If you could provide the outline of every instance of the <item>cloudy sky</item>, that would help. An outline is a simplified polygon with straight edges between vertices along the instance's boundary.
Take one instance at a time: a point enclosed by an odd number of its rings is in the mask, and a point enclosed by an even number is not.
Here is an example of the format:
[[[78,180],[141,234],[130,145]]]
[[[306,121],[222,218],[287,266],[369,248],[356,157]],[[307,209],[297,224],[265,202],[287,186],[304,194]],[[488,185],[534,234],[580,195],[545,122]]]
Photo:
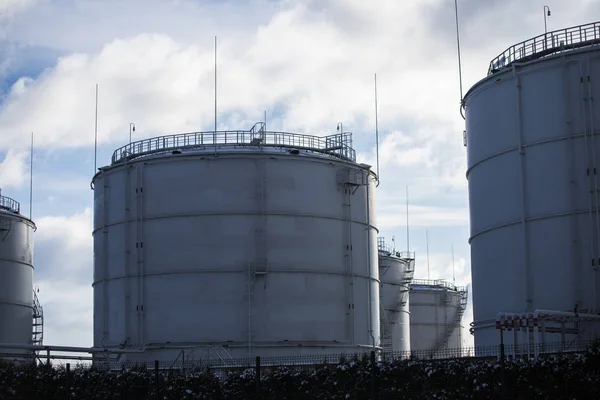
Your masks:
[[[21,201],[25,215],[28,211],[29,144],[31,132],[35,133],[33,218],[36,222],[35,279],[46,314],[45,344],[90,346],[92,342],[92,216],[93,194],[89,185],[94,169],[95,84],[99,83],[98,166],[108,164],[113,150],[128,142],[129,122],[137,124],[134,140],[163,134],[213,129],[214,36],[218,35],[219,129],[248,129],[267,112],[269,129],[322,135],[334,133],[339,120],[353,134],[359,161],[375,164],[374,72],[378,78],[381,182],[377,195],[377,224],[388,243],[395,234],[397,248],[406,249],[405,186],[410,188],[410,248],[417,252],[417,278],[452,279],[454,266],[457,284],[470,285],[469,226],[467,183],[465,176],[466,154],[462,138],[464,122],[459,112],[459,87],[453,0],[249,0],[245,1],[139,0],[0,0],[0,185],[4,194]],[[544,32],[543,5],[550,5],[549,31],[590,22],[600,18],[600,3],[588,0],[459,0],[464,91],[485,76],[490,60],[509,46]],[[429,237],[429,264],[426,249],[426,229]],[[467,310],[465,325],[473,318]]]

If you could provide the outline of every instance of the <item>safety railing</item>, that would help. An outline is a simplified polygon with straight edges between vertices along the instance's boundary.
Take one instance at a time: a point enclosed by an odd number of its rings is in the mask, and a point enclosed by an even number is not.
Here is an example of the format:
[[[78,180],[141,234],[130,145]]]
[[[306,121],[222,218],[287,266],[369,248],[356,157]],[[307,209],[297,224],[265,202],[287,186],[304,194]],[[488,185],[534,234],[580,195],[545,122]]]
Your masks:
[[[317,136],[293,133],[264,131],[264,123],[259,123],[249,130],[217,131],[184,133],[162,136],[133,142],[115,150],[111,160],[113,164],[143,156],[165,152],[189,149],[212,149],[216,152],[223,148],[242,147],[270,147],[295,149],[318,153],[354,162],[356,161],[355,151],[352,147],[352,134],[348,132],[321,137]]]
[[[411,287],[420,286],[435,287],[440,288],[447,289],[459,292],[465,292],[467,291],[465,287],[457,286],[447,281],[441,279],[435,280],[413,279],[411,283]]]
[[[415,252],[403,251],[402,252],[396,251],[395,246],[392,247],[385,242],[385,237],[378,237],[377,240],[378,250],[383,251],[400,258],[406,259],[410,259],[414,260],[415,256]]]
[[[510,47],[490,62],[488,72],[488,76],[493,74],[517,61],[524,62],[540,58],[551,54],[555,54],[564,51],[587,46],[600,44],[600,22],[593,23],[567,28],[546,33],[535,37],[514,45]]]
[[[13,212],[20,213],[20,203],[13,199],[12,198],[0,195],[0,209],[8,210],[9,211]]]

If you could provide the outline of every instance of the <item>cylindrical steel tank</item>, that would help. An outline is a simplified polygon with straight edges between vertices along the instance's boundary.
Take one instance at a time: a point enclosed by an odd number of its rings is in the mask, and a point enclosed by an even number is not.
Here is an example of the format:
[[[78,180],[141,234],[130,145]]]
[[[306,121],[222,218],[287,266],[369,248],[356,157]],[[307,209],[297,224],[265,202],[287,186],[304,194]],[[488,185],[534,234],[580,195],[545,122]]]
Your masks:
[[[411,317],[410,324],[411,351],[422,352],[430,352],[428,357],[437,358],[448,356],[447,350],[462,347],[461,332],[461,321],[466,307],[468,294],[466,288],[456,286],[443,280],[416,280],[411,281],[409,296],[409,304]]]
[[[475,346],[499,345],[500,333],[496,328],[497,313],[529,313],[534,316],[536,310],[545,309],[550,320],[555,312],[571,312],[595,314],[599,313],[600,217],[600,139],[597,135],[600,127],[600,38],[600,24],[596,23],[548,33],[511,47],[491,63],[489,75],[473,86],[464,97],[468,166],[467,175],[469,191],[471,235],[470,235]],[[590,338],[600,330],[585,321],[578,326],[573,322],[566,327],[568,340]],[[546,335],[546,341],[560,341],[562,331],[555,326],[559,333]],[[511,333],[504,338],[506,344],[513,344]]]
[[[2,196],[0,191],[0,343],[31,345],[33,341],[33,328],[34,309],[32,283],[33,285],[33,232],[36,226],[30,219],[20,214],[20,206],[18,202],[8,197]],[[31,354],[31,350],[20,350],[0,349],[0,357],[12,358],[25,354]]]
[[[208,132],[172,135],[135,142],[115,151],[111,165],[102,168],[94,177],[94,346],[130,350],[122,360],[174,360],[183,353],[187,359],[208,357],[225,359],[259,355],[315,354],[369,351],[380,346],[379,293],[377,234],[375,223],[375,175],[368,165],[356,163],[349,132],[323,137],[266,131],[261,122],[249,131]]]
[[[410,315],[408,302],[409,298],[409,285],[413,277],[415,262],[414,253],[398,252],[386,245],[383,237],[378,238],[380,291],[380,300],[381,340],[383,350],[387,352],[394,351],[406,352],[410,351]]]

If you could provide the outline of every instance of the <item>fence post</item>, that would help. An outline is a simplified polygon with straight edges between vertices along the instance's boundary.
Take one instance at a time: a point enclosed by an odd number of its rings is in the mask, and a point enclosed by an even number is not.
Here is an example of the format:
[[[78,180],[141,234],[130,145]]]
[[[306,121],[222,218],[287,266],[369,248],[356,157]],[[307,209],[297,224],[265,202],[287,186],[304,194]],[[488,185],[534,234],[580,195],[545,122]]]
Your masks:
[[[256,359],[255,379],[256,383],[256,399],[259,400],[260,398],[260,381],[261,375],[260,360],[260,356],[257,356]]]
[[[157,360],[156,359],[154,363],[155,381],[156,399],[160,399],[160,391],[159,372],[159,361]]]
[[[376,372],[375,367],[376,369],[375,360],[375,351],[371,351],[370,355],[371,367],[371,398],[372,400],[376,400],[377,399],[376,386]]]

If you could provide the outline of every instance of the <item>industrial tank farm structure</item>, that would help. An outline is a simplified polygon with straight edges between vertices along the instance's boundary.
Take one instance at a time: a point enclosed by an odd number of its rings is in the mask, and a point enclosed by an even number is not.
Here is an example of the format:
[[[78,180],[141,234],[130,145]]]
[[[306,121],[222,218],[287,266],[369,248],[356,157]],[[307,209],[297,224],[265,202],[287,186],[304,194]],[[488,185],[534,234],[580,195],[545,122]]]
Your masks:
[[[409,297],[410,311],[410,341],[411,351],[429,351],[431,358],[444,357],[444,349],[452,349],[462,347],[461,326],[462,317],[466,308],[468,293],[466,288],[456,286],[443,280],[412,280],[410,287]]]
[[[31,220],[20,213],[20,204],[11,198],[2,195],[0,190],[0,344],[22,345],[24,349],[1,349],[0,358],[15,359],[20,360],[24,355],[33,353],[25,347],[34,344],[42,344],[42,310],[32,289],[33,279],[33,232],[36,226]]]
[[[473,86],[464,97],[471,231],[471,254],[474,316],[473,329],[476,346],[497,345],[501,339],[497,328],[522,327],[516,334],[503,335],[505,344],[530,344],[591,339],[598,334],[600,248],[600,139],[598,135],[600,122],[600,22],[547,33],[513,46],[491,62],[488,76]]]
[[[325,137],[266,131],[263,123],[256,124],[251,130],[178,134],[134,142],[114,152],[111,165],[101,168],[93,179],[95,201],[94,224],[94,347],[129,350],[121,360],[174,360],[183,354],[187,359],[334,353],[371,351],[380,347],[379,290],[374,190],[376,177],[368,165],[356,163],[350,133],[341,132]]]
[[[381,297],[380,301],[381,339],[383,351],[399,351],[406,352],[410,351],[410,329],[409,294],[409,285],[414,275],[415,261],[414,253],[398,252],[386,244],[384,237],[379,237],[378,241],[380,292]]]

